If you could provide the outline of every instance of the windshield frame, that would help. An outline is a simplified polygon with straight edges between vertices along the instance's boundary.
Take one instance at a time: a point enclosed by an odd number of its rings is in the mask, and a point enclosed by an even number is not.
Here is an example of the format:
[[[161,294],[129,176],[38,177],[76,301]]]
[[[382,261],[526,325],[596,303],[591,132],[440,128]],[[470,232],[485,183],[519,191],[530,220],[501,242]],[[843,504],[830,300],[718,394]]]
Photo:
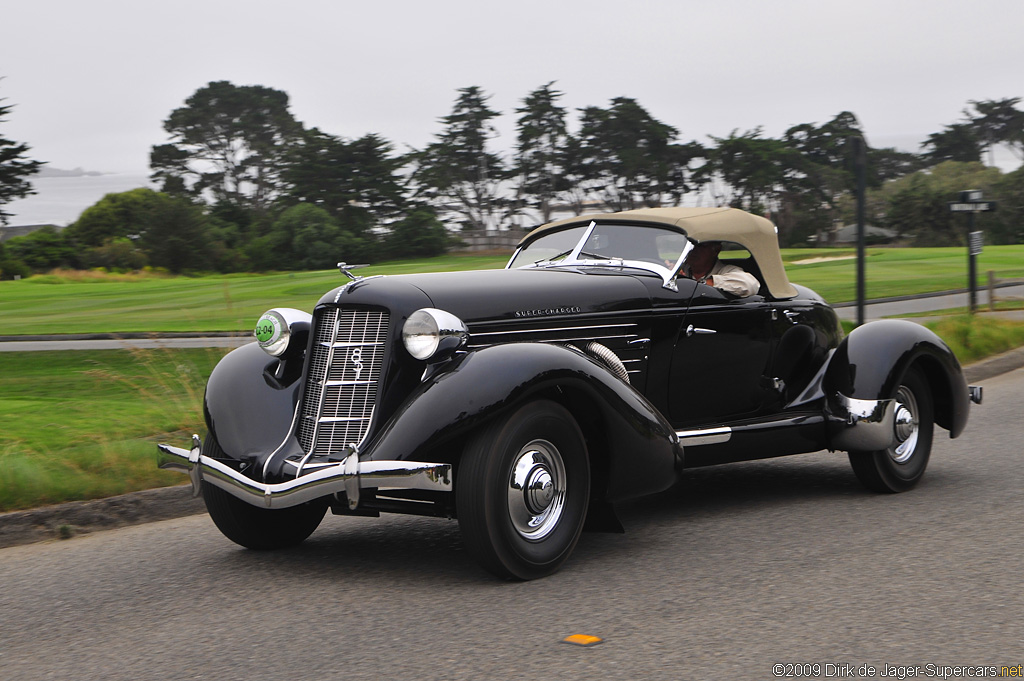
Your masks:
[[[606,268],[624,269],[628,268],[639,269],[653,273],[661,279],[663,288],[673,291],[678,291],[676,281],[680,267],[694,246],[693,242],[683,232],[665,231],[679,234],[686,237],[682,250],[672,268],[648,261],[616,258],[592,258],[582,249],[600,223],[592,220],[584,231],[575,245],[563,258],[561,253],[553,257],[561,259],[547,259],[516,266],[515,269]],[[504,269],[513,269],[513,264],[525,247],[534,242],[517,247]],[[626,224],[612,222],[600,224],[607,226],[617,226],[628,228]],[[582,226],[578,225],[567,225],[565,231]]]

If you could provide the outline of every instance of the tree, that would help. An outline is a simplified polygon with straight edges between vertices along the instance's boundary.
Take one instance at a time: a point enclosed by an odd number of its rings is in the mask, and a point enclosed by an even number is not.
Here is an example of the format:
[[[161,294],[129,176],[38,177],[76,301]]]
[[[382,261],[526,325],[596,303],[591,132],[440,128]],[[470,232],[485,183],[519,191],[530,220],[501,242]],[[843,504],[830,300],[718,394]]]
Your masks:
[[[626,210],[643,206],[650,207],[677,203],[690,188],[688,184],[688,167],[691,160],[701,153],[700,146],[673,144],[678,132],[675,128],[657,120],[632,98],[619,97],[612,100],[610,108],[586,107],[581,112],[581,126],[577,144],[572,147],[572,172],[604,203],[616,210]]]
[[[975,136],[990,153],[990,165],[994,165],[994,147],[1000,144],[1006,145],[1019,159],[1024,160],[1024,113],[1015,107],[1020,101],[1020,97],[997,100],[969,101],[970,107],[964,111],[967,123],[972,129]]]
[[[75,250],[54,226],[45,226],[26,235],[12,238],[6,244],[6,250],[8,257],[22,262],[32,269],[38,271],[43,271],[59,267],[67,267],[76,264],[76,255]]]
[[[150,214],[161,206],[164,195],[148,188],[140,188],[128,191],[108,194],[84,211],[76,221],[64,230],[64,237],[82,247],[98,247],[112,239],[123,238],[137,239],[145,232]]]
[[[226,81],[217,81],[197,90],[182,106],[172,112],[163,126],[171,139],[170,143],[153,147],[151,154],[152,180],[161,182],[163,190],[170,193],[183,193],[196,197],[209,193],[215,201],[224,201],[261,211],[267,208],[281,188],[280,175],[285,157],[300,135],[302,127],[288,110],[288,95],[281,91],[261,86],[236,86]]]
[[[925,164],[920,155],[909,152],[903,152],[891,147],[889,148],[868,148],[867,152],[868,158],[868,171],[871,176],[870,185],[878,186],[883,182],[899,178],[921,170]]]
[[[497,228],[505,215],[505,202],[502,198],[501,185],[506,176],[504,165],[498,155],[489,151],[488,142],[498,134],[491,121],[500,114],[487,106],[488,96],[478,87],[473,86],[460,89],[451,114],[441,119],[444,129],[427,148],[412,155],[411,159],[414,166],[412,177],[419,195],[426,197],[440,210],[450,210],[462,216],[465,225],[473,229]]]
[[[170,272],[197,271],[208,269],[211,264],[207,232],[208,227],[206,217],[201,208],[185,198],[158,193],[157,199],[147,210],[143,220],[143,229],[139,240],[152,266],[167,268]]]
[[[799,152],[789,147],[784,141],[763,136],[759,127],[741,134],[734,129],[727,138],[710,137],[716,145],[708,150],[708,162],[700,169],[700,174],[709,184],[717,204],[741,208],[757,213],[776,207],[793,169],[799,162]]]
[[[803,242],[810,234],[826,232],[840,219],[842,200],[856,190],[856,172],[851,151],[851,141],[863,137],[863,131],[857,117],[849,111],[843,111],[822,125],[804,124],[791,127],[783,136],[785,147],[798,155],[787,160],[788,168],[784,175],[778,223],[783,241],[792,244]]]
[[[350,141],[324,133],[314,128],[303,135],[302,141],[289,156],[282,178],[286,187],[281,201],[308,203],[326,209],[347,231],[362,234],[375,224],[388,223],[406,211],[408,203],[404,178],[399,173],[406,161],[395,156],[392,145],[382,137],[372,134]]]
[[[341,227],[329,212],[322,208],[308,203],[302,203],[290,207],[282,212],[272,224],[268,233],[252,241],[245,250],[255,268],[263,270],[304,269],[323,269],[333,267],[340,261],[353,262],[365,262],[372,253],[373,244]]]
[[[88,267],[99,267],[116,270],[138,270],[148,265],[149,261],[147,256],[135,241],[121,237],[115,237],[105,241],[103,245],[89,249],[82,254],[83,264]]]
[[[996,214],[987,214],[995,220],[986,234],[986,241],[991,237],[991,242],[1001,244],[1024,243],[1024,166],[1014,171],[1005,175],[997,182],[992,195],[999,199],[999,209]]]
[[[83,212],[79,219],[63,231],[64,238],[83,252],[83,259],[88,265],[130,268],[137,267],[146,260],[151,264],[175,272],[206,269],[212,264],[208,250],[208,220],[202,209],[186,198],[157,192],[147,188],[140,188],[129,191],[108,194]],[[139,250],[145,257],[141,259],[135,250]],[[134,244],[134,248],[129,248],[126,243]]]
[[[447,231],[434,212],[428,208],[419,208],[405,218],[393,224],[385,244],[388,257],[396,258],[429,257],[437,256],[444,253],[449,241]]]
[[[0,136],[0,225],[7,225],[12,213],[5,212],[1,207],[12,201],[35,193],[27,178],[39,171],[43,163],[29,159],[26,155],[30,148],[27,144],[15,142]],[[0,105],[0,121],[7,117],[13,107]]]
[[[788,146],[797,151],[808,161],[814,165],[836,169],[849,169],[849,155],[848,140],[854,137],[863,137],[863,131],[856,116],[847,110],[838,114],[831,120],[820,126],[813,124],[804,124],[791,127],[783,136]]]
[[[921,145],[923,149],[927,149],[923,156],[933,165],[948,161],[971,163],[980,162],[984,143],[978,138],[975,128],[967,123],[955,123],[945,127],[942,131],[929,135],[926,141]]]
[[[515,173],[518,177],[517,194],[519,200],[538,210],[544,223],[550,221],[555,198],[567,188],[565,174],[566,154],[570,137],[566,127],[565,116],[566,110],[556,104],[563,93],[553,90],[554,82],[550,82],[531,93],[522,100],[523,105],[515,111],[521,115],[517,122],[518,133],[515,160]]]
[[[884,201],[881,207],[882,213],[869,217],[872,221],[895,230],[900,234],[913,236],[915,246],[943,246],[962,245],[965,241],[964,220],[949,211],[948,203],[956,199],[958,192],[966,188],[982,190],[989,197],[996,197],[1002,173],[996,168],[985,167],[980,162],[964,163],[949,161],[888,183],[881,188],[880,193]],[[999,214],[980,214],[977,218],[977,229],[987,229],[999,219]]]

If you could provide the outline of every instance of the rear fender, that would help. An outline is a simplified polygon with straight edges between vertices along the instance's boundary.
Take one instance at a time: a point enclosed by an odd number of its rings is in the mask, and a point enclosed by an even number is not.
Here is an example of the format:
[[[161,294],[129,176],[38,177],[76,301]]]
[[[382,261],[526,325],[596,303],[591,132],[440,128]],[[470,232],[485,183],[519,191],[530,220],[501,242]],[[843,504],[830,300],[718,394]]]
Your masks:
[[[892,397],[909,368],[915,365],[923,372],[929,383],[934,401],[936,423],[949,431],[951,439],[959,436],[966,425],[969,407],[969,392],[960,366],[954,354],[940,338],[923,326],[904,320],[883,320],[862,325],[849,334],[840,344],[830,359],[824,380],[825,395],[831,408],[838,411],[837,394],[857,400],[879,400]]]

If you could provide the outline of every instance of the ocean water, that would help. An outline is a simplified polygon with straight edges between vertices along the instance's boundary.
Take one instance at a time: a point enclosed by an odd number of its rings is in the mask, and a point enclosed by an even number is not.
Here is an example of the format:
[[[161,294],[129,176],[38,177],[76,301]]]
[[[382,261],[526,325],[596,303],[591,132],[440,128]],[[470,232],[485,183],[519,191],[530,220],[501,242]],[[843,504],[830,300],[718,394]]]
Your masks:
[[[93,205],[105,195],[143,187],[155,188],[145,173],[131,174],[86,175],[75,177],[35,177],[30,180],[37,194],[4,205],[4,211],[12,214],[7,223],[11,226],[51,224],[63,227],[75,221],[85,209]]]

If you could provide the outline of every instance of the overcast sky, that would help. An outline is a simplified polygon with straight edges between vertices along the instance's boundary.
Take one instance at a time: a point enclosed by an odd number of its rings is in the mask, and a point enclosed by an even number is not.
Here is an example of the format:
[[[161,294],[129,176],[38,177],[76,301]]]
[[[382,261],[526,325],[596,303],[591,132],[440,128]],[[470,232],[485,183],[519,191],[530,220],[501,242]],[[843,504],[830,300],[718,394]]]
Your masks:
[[[866,0],[835,2],[828,0],[522,0],[498,3],[484,0],[240,1],[210,0],[3,0],[0,12],[0,96],[16,108],[0,126],[0,135],[32,145],[31,155],[56,167],[145,174],[151,146],[168,141],[161,122],[196,90],[212,80],[273,87],[289,93],[293,115],[307,126],[348,138],[378,132],[401,149],[426,145],[440,129],[438,119],[450,112],[458,88],[476,84],[492,95],[491,106],[507,114],[499,124],[502,147],[514,144],[514,109],[531,90],[555,80],[565,107],[605,106],[616,96],[633,97],[660,120],[679,129],[681,142],[763,126],[767,135],[778,135],[795,123],[824,122],[845,109],[859,116],[872,146],[913,146],[959,117],[968,100],[1024,96],[1024,1]]]

